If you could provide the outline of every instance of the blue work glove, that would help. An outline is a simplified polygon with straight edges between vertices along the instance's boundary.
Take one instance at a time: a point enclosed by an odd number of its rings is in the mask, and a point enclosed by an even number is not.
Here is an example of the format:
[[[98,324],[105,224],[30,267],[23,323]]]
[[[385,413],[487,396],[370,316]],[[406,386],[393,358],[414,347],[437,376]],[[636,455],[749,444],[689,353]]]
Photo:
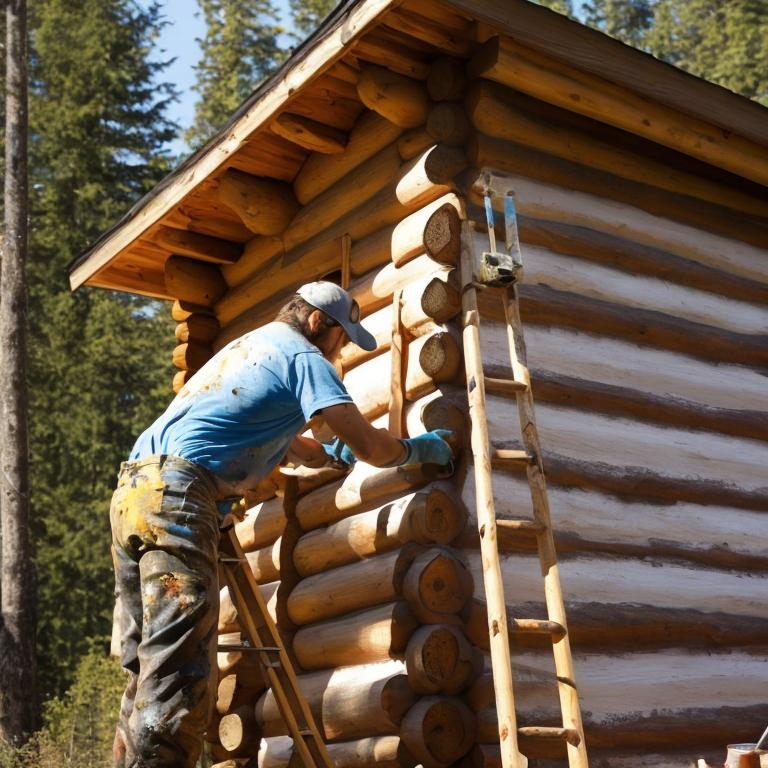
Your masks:
[[[408,451],[403,464],[428,463],[440,465],[449,465],[453,459],[453,453],[445,439],[453,434],[451,430],[437,429],[415,437],[402,440]]]
[[[356,462],[356,458],[347,444],[336,438],[330,443],[322,443],[323,450],[330,456],[333,461],[343,463],[352,466]]]

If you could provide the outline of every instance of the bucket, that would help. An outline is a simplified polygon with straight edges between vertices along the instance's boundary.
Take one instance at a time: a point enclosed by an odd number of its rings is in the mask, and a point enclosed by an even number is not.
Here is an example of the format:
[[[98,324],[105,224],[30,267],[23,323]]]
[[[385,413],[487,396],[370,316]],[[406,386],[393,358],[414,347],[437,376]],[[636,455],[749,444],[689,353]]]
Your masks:
[[[727,745],[727,757],[723,768],[760,768],[760,752],[756,751],[756,743],[742,743]]]

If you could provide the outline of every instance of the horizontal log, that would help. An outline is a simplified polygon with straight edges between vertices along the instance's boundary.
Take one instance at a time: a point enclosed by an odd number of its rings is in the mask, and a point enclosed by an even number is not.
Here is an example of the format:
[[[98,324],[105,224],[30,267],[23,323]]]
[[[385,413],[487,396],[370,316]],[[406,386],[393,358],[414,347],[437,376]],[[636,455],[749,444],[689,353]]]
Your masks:
[[[231,649],[217,652],[217,666],[220,679],[230,676],[236,677],[238,686],[253,693],[260,692],[266,688],[267,684],[261,663],[257,658],[258,654],[251,652],[242,652]],[[241,632],[231,632],[219,633],[218,640],[219,647],[224,646],[238,646],[242,641]]]
[[[722,650],[739,648],[758,652],[768,639],[768,619],[753,616],[633,603],[578,602],[567,604],[568,631],[571,645],[575,653],[592,652],[617,653],[676,648]],[[543,603],[518,603],[508,613],[511,647],[516,651],[524,649],[548,650],[552,644],[548,635],[515,631],[514,618],[546,618],[546,607]],[[466,617],[463,627],[465,633],[472,643],[485,651],[489,651],[489,632],[484,600],[478,595],[463,613]]]
[[[405,601],[399,601],[377,606],[373,608],[309,625],[298,630],[293,638],[293,650],[301,667],[306,670],[331,668],[384,660],[403,656],[408,640],[418,626],[418,622]]]
[[[619,616],[630,599],[635,604],[667,609],[768,618],[768,610],[759,600],[767,582],[764,574],[758,572],[747,577],[743,572],[697,567],[681,562],[668,562],[658,558],[636,559],[594,554],[588,557],[562,558],[559,565],[567,611],[576,610],[578,605],[600,603],[608,607],[616,606]],[[501,553],[501,566],[506,594],[524,595],[527,602],[540,604],[545,601],[538,557],[523,553]],[[462,554],[477,586],[483,583],[479,553],[465,549]],[[520,618],[545,618],[540,616]]]
[[[648,246],[644,246],[622,237],[604,233],[582,227],[540,220],[521,216],[518,220],[520,238],[524,244],[545,248],[553,252],[586,260],[609,267],[613,267],[635,275],[644,275],[675,284],[705,291],[715,295],[758,304],[768,303],[768,286],[730,273],[700,264]]]
[[[428,108],[428,94],[423,84],[417,81],[379,66],[366,65],[362,69],[357,84],[358,95],[365,106],[379,114],[390,122],[403,128],[414,128],[426,123]]]
[[[762,184],[768,184],[768,153],[752,141],[736,134],[724,132],[716,126],[677,112],[673,108],[648,100],[600,77],[577,70],[524,47],[505,36],[490,39],[473,57],[470,67],[471,74],[492,79],[553,104],[641,136]],[[574,92],[582,95],[578,100],[573,98]]]
[[[255,579],[258,584],[265,584],[280,580],[280,562],[281,540],[279,537],[272,545],[245,553],[248,564]]]
[[[521,286],[520,303],[522,322],[565,326],[602,335],[608,335],[713,361],[762,367],[768,364],[768,335],[737,333],[701,323],[688,321],[657,311],[624,306],[542,286]]]
[[[251,688],[245,688],[238,684],[237,674],[230,674],[225,676],[220,680],[217,688],[216,707],[217,714],[222,715],[243,705],[250,703],[255,695],[255,689]]]
[[[439,50],[463,56],[469,52],[470,43],[467,38],[457,35],[451,30],[447,29],[433,19],[405,10],[402,6],[397,9],[388,12],[383,22],[386,27],[428,43]]]
[[[277,497],[260,503],[246,511],[244,518],[235,525],[235,530],[241,546],[245,552],[254,551],[274,542],[283,532],[286,521],[283,498]]]
[[[400,593],[404,577],[421,548],[414,545],[408,545],[395,551],[310,576],[300,581],[288,597],[288,614],[291,621],[300,626],[396,600]]]
[[[520,212],[526,216],[583,227],[618,236],[674,254],[680,257],[762,283],[768,283],[768,270],[764,262],[764,250],[735,239],[723,237],[656,215],[599,196],[568,190],[509,173],[498,182],[499,190],[514,189]],[[471,201],[482,206],[482,178],[478,178],[469,195]],[[500,198],[493,205],[501,205]]]
[[[308,531],[337,521],[343,518],[375,507],[387,500],[420,488],[437,477],[438,471],[434,465],[409,466],[380,469],[358,462],[354,467],[351,473],[342,479],[311,492],[299,499],[296,506],[296,516],[303,530]]]
[[[423,152],[435,143],[434,139],[427,131],[425,127],[418,127],[405,132],[397,141],[398,151],[402,160],[407,161],[412,159]]]
[[[408,359],[405,380],[405,397],[412,402],[433,391],[437,384],[456,381],[462,372],[461,350],[453,336],[446,332],[440,331],[428,336],[419,337],[408,344]],[[360,410],[368,419],[374,419],[388,411],[389,374],[392,360],[388,354],[381,354],[376,357],[359,365],[345,375],[345,386]]]
[[[694,198],[669,192],[656,187],[622,178],[612,173],[601,171],[577,161],[571,161],[512,142],[494,139],[476,131],[468,140],[467,153],[470,163],[477,168],[491,168],[555,186],[596,196],[634,207],[656,216],[673,220],[696,228],[765,248],[768,243],[768,228],[764,220]]]
[[[176,326],[175,333],[176,340],[181,343],[191,342],[208,343],[213,342],[220,330],[219,322],[212,315],[199,313],[189,314],[187,319],[181,322]]]
[[[768,565],[768,537],[759,529],[760,513],[711,503],[697,504],[678,502],[671,506],[649,500],[624,498],[619,501],[611,495],[554,484],[554,479],[550,477],[550,503],[558,512],[558,524],[554,533],[560,554],[610,552],[627,557],[642,557],[701,564],[709,567],[765,573]],[[526,519],[532,518],[530,495],[526,479],[494,471],[494,499],[500,513]],[[500,549],[530,549],[535,545],[531,537],[499,531]],[[466,531],[456,542],[456,546],[477,547],[477,535],[473,507],[469,506],[469,519]],[[474,498],[474,480],[469,476],[462,491],[466,502]]]
[[[273,179],[256,177],[233,168],[224,172],[219,180],[217,193],[220,201],[237,214],[248,229],[255,233],[263,235],[277,235],[284,231],[298,209],[298,204],[289,185]]]
[[[626,308],[653,311],[694,323],[755,337],[757,331],[768,327],[768,309],[754,304],[720,296],[709,291],[673,284],[666,279],[634,274],[630,277],[622,263],[615,268],[564,255],[536,246],[526,246],[525,282],[527,286],[539,286],[621,306]],[[475,253],[488,248],[487,235],[477,233],[474,239]]]
[[[379,27],[376,32],[370,32],[364,37],[359,39],[352,47],[353,54],[358,58],[360,66],[375,65],[386,70],[388,74],[398,74],[410,79],[421,80],[426,79],[429,69],[428,61],[422,53],[414,50],[414,46],[405,44],[401,37],[393,40],[384,28]]]
[[[457,101],[462,98],[467,84],[465,62],[461,59],[448,56],[437,57],[432,63],[427,80],[427,88],[430,96],[435,102],[448,101]]]
[[[722,364],[716,365],[694,358],[606,337],[601,337],[554,327],[530,325],[526,329],[528,361],[531,370],[598,382],[617,387],[628,387],[659,397],[672,397],[714,408],[737,410],[764,410],[766,401],[763,375],[744,366]],[[485,367],[498,372],[509,366],[508,344],[504,324],[484,321],[481,345]]]
[[[385,735],[326,745],[334,768],[413,768],[415,761],[400,740],[398,735]],[[288,737],[275,737],[263,740],[259,757],[259,768],[288,768],[293,750],[293,741]]]
[[[391,661],[380,663],[354,666],[299,675],[299,685],[327,740],[347,741],[358,738],[397,733],[403,716],[413,704],[415,697],[408,684],[404,666],[401,662]],[[266,737],[286,734],[287,727],[277,708],[272,691],[268,690],[256,704],[256,717]]]
[[[445,768],[459,759],[468,752],[474,742],[476,730],[476,718],[466,705],[459,699],[445,696],[429,696],[421,699],[412,707],[404,718],[400,734],[408,749],[425,768]]]
[[[168,227],[160,227],[155,234],[155,240],[157,244],[177,255],[186,256],[202,261],[217,264],[235,263],[240,257],[243,249],[241,244],[199,233],[188,230],[175,229]]]
[[[174,366],[182,370],[198,371],[213,355],[213,351],[210,345],[199,342],[192,341],[175,346],[173,351],[172,360]]]
[[[216,313],[222,326],[274,293],[313,278],[319,278],[340,266],[340,247],[336,238],[348,233],[354,242],[387,224],[393,223],[451,191],[451,180],[464,166],[463,154],[451,147],[436,146],[402,167],[391,157],[392,147],[386,149],[366,163],[365,176],[355,175],[333,187],[301,210],[284,234],[285,256],[276,255],[216,305]],[[354,258],[351,265],[353,275],[362,274],[377,264],[354,263]],[[392,173],[379,169],[383,165],[392,165]]]
[[[648,156],[637,154],[589,133],[590,126],[575,127],[554,119],[552,115],[537,115],[529,109],[527,100],[516,98],[514,93],[487,81],[477,81],[469,89],[466,99],[469,118],[476,129],[486,135],[530,147],[549,154],[599,169],[627,179],[758,216],[765,216],[768,212],[768,206],[761,200],[732,187],[727,187]]]
[[[180,323],[188,320],[191,315],[196,314],[201,314],[212,315],[212,311],[210,307],[176,299],[172,305],[171,315],[172,319]]]
[[[449,193],[422,208],[404,219],[392,228],[390,254],[392,260],[398,267],[421,253],[426,253],[439,264],[457,265],[460,236],[460,220],[464,208],[462,200],[453,193]]]
[[[347,142],[347,138],[344,132],[318,121],[299,115],[285,112],[278,116],[271,126],[272,131],[286,139],[310,151],[314,151],[326,154],[338,154],[343,152]]]
[[[461,504],[457,504],[450,486],[435,485],[372,509],[346,518],[334,524],[310,532],[301,537],[293,551],[293,561],[300,575],[307,576],[393,549],[411,541],[422,544],[448,544],[464,527],[466,513]]]
[[[295,177],[293,184],[296,198],[300,204],[305,205],[395,140],[402,132],[402,128],[369,110],[361,114],[349,134],[345,150],[342,154],[332,157],[318,153],[309,156]]]
[[[424,621],[445,621],[464,607],[472,592],[472,581],[463,565],[447,551],[432,549],[424,551],[416,545],[407,544],[399,550],[374,557],[305,578],[292,591],[287,601],[288,617],[298,626],[395,600],[402,594],[416,615]]]
[[[214,305],[226,291],[226,285],[219,269],[216,265],[183,256],[173,255],[166,260],[164,268],[164,275],[166,287],[169,294],[179,300],[209,307]]]
[[[219,633],[226,633],[240,628],[237,622],[237,612],[230,596],[228,587],[224,586],[220,591],[219,629]],[[277,621],[276,607],[277,603],[277,590],[280,583],[276,581],[259,585],[263,597],[267,605],[267,608],[274,621]]]

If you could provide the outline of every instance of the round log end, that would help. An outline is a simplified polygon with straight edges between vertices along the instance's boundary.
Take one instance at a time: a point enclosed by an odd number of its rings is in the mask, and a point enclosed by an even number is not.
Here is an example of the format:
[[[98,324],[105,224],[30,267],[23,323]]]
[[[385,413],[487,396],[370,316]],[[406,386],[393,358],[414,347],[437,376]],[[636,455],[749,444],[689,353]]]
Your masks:
[[[419,354],[419,363],[423,371],[436,382],[440,383],[452,381],[457,377],[461,362],[461,351],[458,344],[451,334],[444,332],[440,332],[429,337],[422,347]]]
[[[432,63],[427,80],[427,89],[433,101],[453,101],[461,98],[467,82],[465,71],[465,61],[448,56],[435,59]]]
[[[406,715],[401,726],[401,738],[415,758],[426,768],[444,768],[464,756],[471,748],[475,735],[475,717],[466,705],[458,699],[450,697],[431,696],[423,698],[413,706]]]
[[[414,505],[412,513],[407,516],[407,530],[409,538],[419,543],[428,544],[449,544],[463,529],[466,522],[466,513],[461,502],[442,489],[432,488],[423,500],[423,504]]]
[[[257,726],[253,706],[242,706],[223,716],[220,722],[218,731],[220,744],[233,756],[244,756],[258,749],[261,738],[260,731]]]
[[[459,290],[450,281],[446,281],[439,278],[433,278],[426,286],[421,297],[421,308],[425,315],[440,323],[445,322],[457,315],[461,308],[461,298]],[[443,257],[437,256],[438,260]]]
[[[415,632],[408,644],[406,651],[406,665],[411,686],[417,693],[457,693],[464,688],[475,671],[475,656],[471,645],[458,627],[449,625],[425,625]]]
[[[414,560],[405,576],[403,583],[403,593],[417,615],[432,616],[458,613],[464,606],[472,593],[473,585],[471,576],[462,562],[447,552],[433,549],[423,553]]]
[[[455,207],[447,203],[434,212],[427,221],[424,232],[424,244],[428,253],[435,261],[452,266],[457,266],[459,258],[461,239],[461,220]]]

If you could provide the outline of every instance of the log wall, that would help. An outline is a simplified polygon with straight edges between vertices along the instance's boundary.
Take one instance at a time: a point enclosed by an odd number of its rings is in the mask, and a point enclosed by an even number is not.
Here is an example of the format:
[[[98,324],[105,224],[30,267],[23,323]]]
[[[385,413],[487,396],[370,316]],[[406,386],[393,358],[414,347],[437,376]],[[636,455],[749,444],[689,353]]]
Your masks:
[[[503,82],[467,81],[456,60],[406,56],[384,33],[379,47],[367,41],[350,80],[365,107],[339,153],[335,135],[314,136],[332,143],[310,154],[263,231],[257,229],[238,260],[210,271],[174,257],[166,277],[185,286],[172,312],[177,328],[177,392],[212,353],[269,319],[302,281],[342,275],[344,244],[350,245],[349,286],[380,346],[374,354],[347,347],[340,358],[346,385],[366,417],[385,427],[395,406],[390,386],[399,373],[406,434],[446,426],[456,431],[457,470],[449,479],[429,467],[380,470],[359,463],[347,477],[324,470],[293,476],[285,493],[251,506],[236,531],[298,667],[302,684],[339,767],[499,765],[493,695],[487,672],[488,639],[476,529],[473,466],[464,431],[466,417],[457,274],[461,221],[482,221],[479,172],[492,169],[517,196],[525,271],[519,294],[589,754],[599,766],[692,765],[696,756],[716,757],[727,742],[754,740],[764,725],[761,697],[766,684],[768,543],[763,517],[767,513],[768,271],[765,206],[747,187],[738,195],[713,173],[699,186],[701,168],[639,143],[513,92]],[[207,735],[214,758],[252,760],[267,768],[287,767],[292,752],[270,692],[248,654],[219,653],[219,715]],[[542,639],[511,636],[520,726],[559,723],[550,651]],[[500,542],[510,618],[545,617],[535,537],[503,535]],[[501,305],[481,296],[483,358],[490,375],[510,375]],[[525,477],[498,465],[492,470],[497,512],[518,518],[531,514]],[[497,448],[520,448],[515,402],[495,394],[488,396],[490,438]],[[223,201],[253,228],[258,189],[233,176]],[[520,738],[534,765],[562,764],[563,746]],[[232,641],[239,637],[236,613],[223,590],[220,629]],[[489,248],[480,226],[473,237],[476,252]],[[393,344],[393,296],[402,303]],[[384,68],[388,47],[403,54]]]

